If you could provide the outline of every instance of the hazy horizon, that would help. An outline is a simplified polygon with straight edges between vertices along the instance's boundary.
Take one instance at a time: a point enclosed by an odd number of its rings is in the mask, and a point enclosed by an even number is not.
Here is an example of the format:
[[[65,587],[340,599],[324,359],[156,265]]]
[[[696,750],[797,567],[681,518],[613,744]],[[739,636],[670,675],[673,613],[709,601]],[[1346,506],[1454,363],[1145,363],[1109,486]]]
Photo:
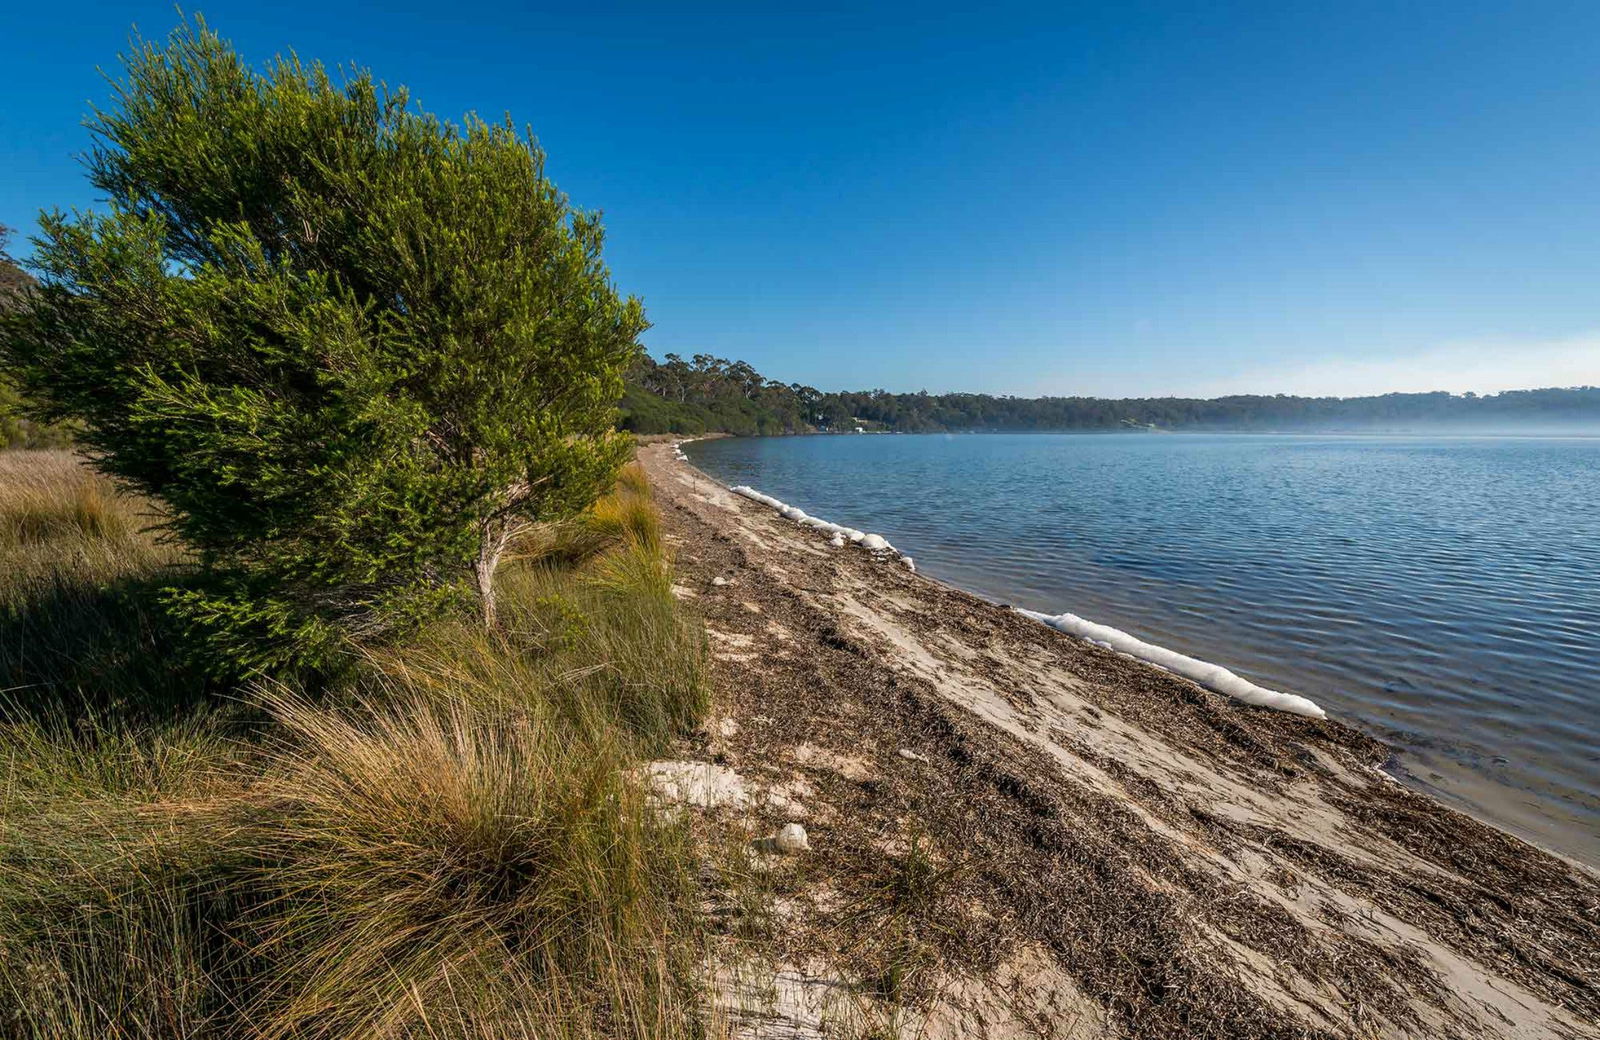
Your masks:
[[[1529,386],[1510,386],[1491,391],[1453,390],[1440,387],[1390,390],[1368,393],[1353,393],[1349,394],[1243,390],[1213,393],[1141,393],[1097,394],[1072,391],[1053,393],[1020,393],[1004,391],[976,391],[958,387],[940,389],[921,387],[907,388],[826,385],[815,388],[826,393],[855,393],[882,390],[895,394],[915,394],[925,392],[930,395],[968,394],[1029,399],[1067,397],[1077,397],[1107,400],[1151,400],[1174,399],[1209,400],[1240,396],[1317,398],[1346,400],[1385,396],[1395,394],[1419,394],[1448,393],[1457,398],[1472,394],[1478,397],[1495,397],[1507,393],[1591,390],[1600,388],[1600,384],[1582,383],[1567,385]],[[762,373],[770,378],[789,386],[800,381],[783,379],[778,375]]]
[[[1100,394],[1075,391],[1028,393],[1000,390],[975,390],[958,386],[935,388],[931,386],[904,387],[848,385],[835,381],[813,387],[825,393],[856,393],[880,390],[895,394],[915,394],[924,392],[930,395],[971,394],[1016,398],[1079,397],[1113,400],[1147,400],[1167,398],[1209,400],[1235,396],[1325,398],[1348,399],[1385,396],[1391,394],[1422,394],[1445,393],[1461,398],[1470,394],[1480,397],[1495,397],[1505,393],[1524,393],[1544,391],[1575,391],[1600,389],[1600,381],[1541,385],[1509,385],[1483,391],[1470,385],[1459,388],[1428,385],[1420,380],[1416,386],[1362,393],[1321,393],[1304,391],[1239,389],[1207,393],[1130,393]],[[782,373],[762,371],[762,376],[785,385],[806,384],[799,380],[785,378]],[[659,361],[665,355],[651,350],[652,356]],[[722,360],[745,361],[743,357],[731,357]]]

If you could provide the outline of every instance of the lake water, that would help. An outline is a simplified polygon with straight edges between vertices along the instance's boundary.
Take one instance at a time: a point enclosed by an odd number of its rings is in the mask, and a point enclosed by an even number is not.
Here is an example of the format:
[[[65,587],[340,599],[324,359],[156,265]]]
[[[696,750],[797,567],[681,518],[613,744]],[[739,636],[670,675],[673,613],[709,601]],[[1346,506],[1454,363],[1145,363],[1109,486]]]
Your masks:
[[[1106,435],[883,435],[734,439],[693,442],[685,447],[694,464],[728,484],[746,483],[827,520],[882,534],[916,560],[920,571],[993,599],[1052,613],[1069,611],[1232,669],[1259,684],[1309,696],[1338,718],[1363,726],[1397,745],[1409,780],[1546,846],[1600,865],[1600,438],[1545,438],[1110,434]]]

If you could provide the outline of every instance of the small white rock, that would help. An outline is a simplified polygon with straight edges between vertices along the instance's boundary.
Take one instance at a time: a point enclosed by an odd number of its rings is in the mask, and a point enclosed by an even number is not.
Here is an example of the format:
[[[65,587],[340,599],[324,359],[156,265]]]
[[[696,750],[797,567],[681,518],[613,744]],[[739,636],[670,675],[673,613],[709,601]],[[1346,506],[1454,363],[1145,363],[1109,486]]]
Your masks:
[[[829,541],[830,546],[837,548],[844,548],[845,542],[843,535],[836,533]]]
[[[871,551],[879,551],[889,548],[889,543],[882,536],[875,534],[867,534],[859,541],[862,547]]]
[[[916,570],[913,558],[909,556],[903,556],[901,559],[904,565],[913,572]]]
[[[915,751],[910,749],[903,748],[898,750],[898,755],[902,758],[907,760],[925,763],[929,762],[928,757]]]
[[[721,736],[725,738],[730,738],[737,735],[739,731],[739,726],[733,718],[724,717],[719,724],[719,731]]]
[[[708,809],[724,807],[743,807],[750,803],[750,794],[744,780],[736,771],[708,762],[685,760],[662,760],[649,763],[646,768],[646,778],[656,798],[662,802],[686,804]]]
[[[785,825],[778,833],[774,841],[774,847],[781,852],[791,854],[808,851],[810,847],[807,833],[802,824],[792,822]]]
[[[727,579],[719,575],[714,577],[713,578],[711,584],[718,587],[725,586],[729,583]]]

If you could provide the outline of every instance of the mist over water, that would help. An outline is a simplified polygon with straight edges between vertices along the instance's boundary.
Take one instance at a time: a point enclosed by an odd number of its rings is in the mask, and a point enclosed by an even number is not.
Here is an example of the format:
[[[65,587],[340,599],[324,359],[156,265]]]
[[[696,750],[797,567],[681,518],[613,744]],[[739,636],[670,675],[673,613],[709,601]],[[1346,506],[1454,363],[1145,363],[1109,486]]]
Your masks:
[[[1310,696],[1337,718],[1364,726],[1398,745],[1412,780],[1550,848],[1600,862],[1600,438],[1527,436],[1355,436],[1134,434],[853,436],[717,440],[687,445],[694,463],[726,483],[748,483],[818,516],[882,534],[916,559],[919,570],[997,600],[1051,613],[1069,611],[1224,666],[1261,685]]]

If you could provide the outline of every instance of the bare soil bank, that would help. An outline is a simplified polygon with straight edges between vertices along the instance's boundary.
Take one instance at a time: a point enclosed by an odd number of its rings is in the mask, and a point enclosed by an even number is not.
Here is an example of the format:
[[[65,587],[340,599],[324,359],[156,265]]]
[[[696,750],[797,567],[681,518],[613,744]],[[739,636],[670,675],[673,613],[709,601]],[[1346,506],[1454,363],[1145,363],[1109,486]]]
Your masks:
[[[852,546],[840,549],[674,459],[669,444],[640,448],[677,552],[682,596],[698,605],[712,634],[718,701],[727,717],[696,751],[775,795],[747,810],[764,827],[803,820],[814,850],[777,875],[776,1001],[736,1022],[748,1036],[864,1035],[836,1030],[822,1004],[896,1002],[911,1008],[912,1036],[1600,1037],[1600,878],[1404,787],[1380,771],[1389,749],[1346,726],[1244,707],[1167,673],[1070,638]]]

